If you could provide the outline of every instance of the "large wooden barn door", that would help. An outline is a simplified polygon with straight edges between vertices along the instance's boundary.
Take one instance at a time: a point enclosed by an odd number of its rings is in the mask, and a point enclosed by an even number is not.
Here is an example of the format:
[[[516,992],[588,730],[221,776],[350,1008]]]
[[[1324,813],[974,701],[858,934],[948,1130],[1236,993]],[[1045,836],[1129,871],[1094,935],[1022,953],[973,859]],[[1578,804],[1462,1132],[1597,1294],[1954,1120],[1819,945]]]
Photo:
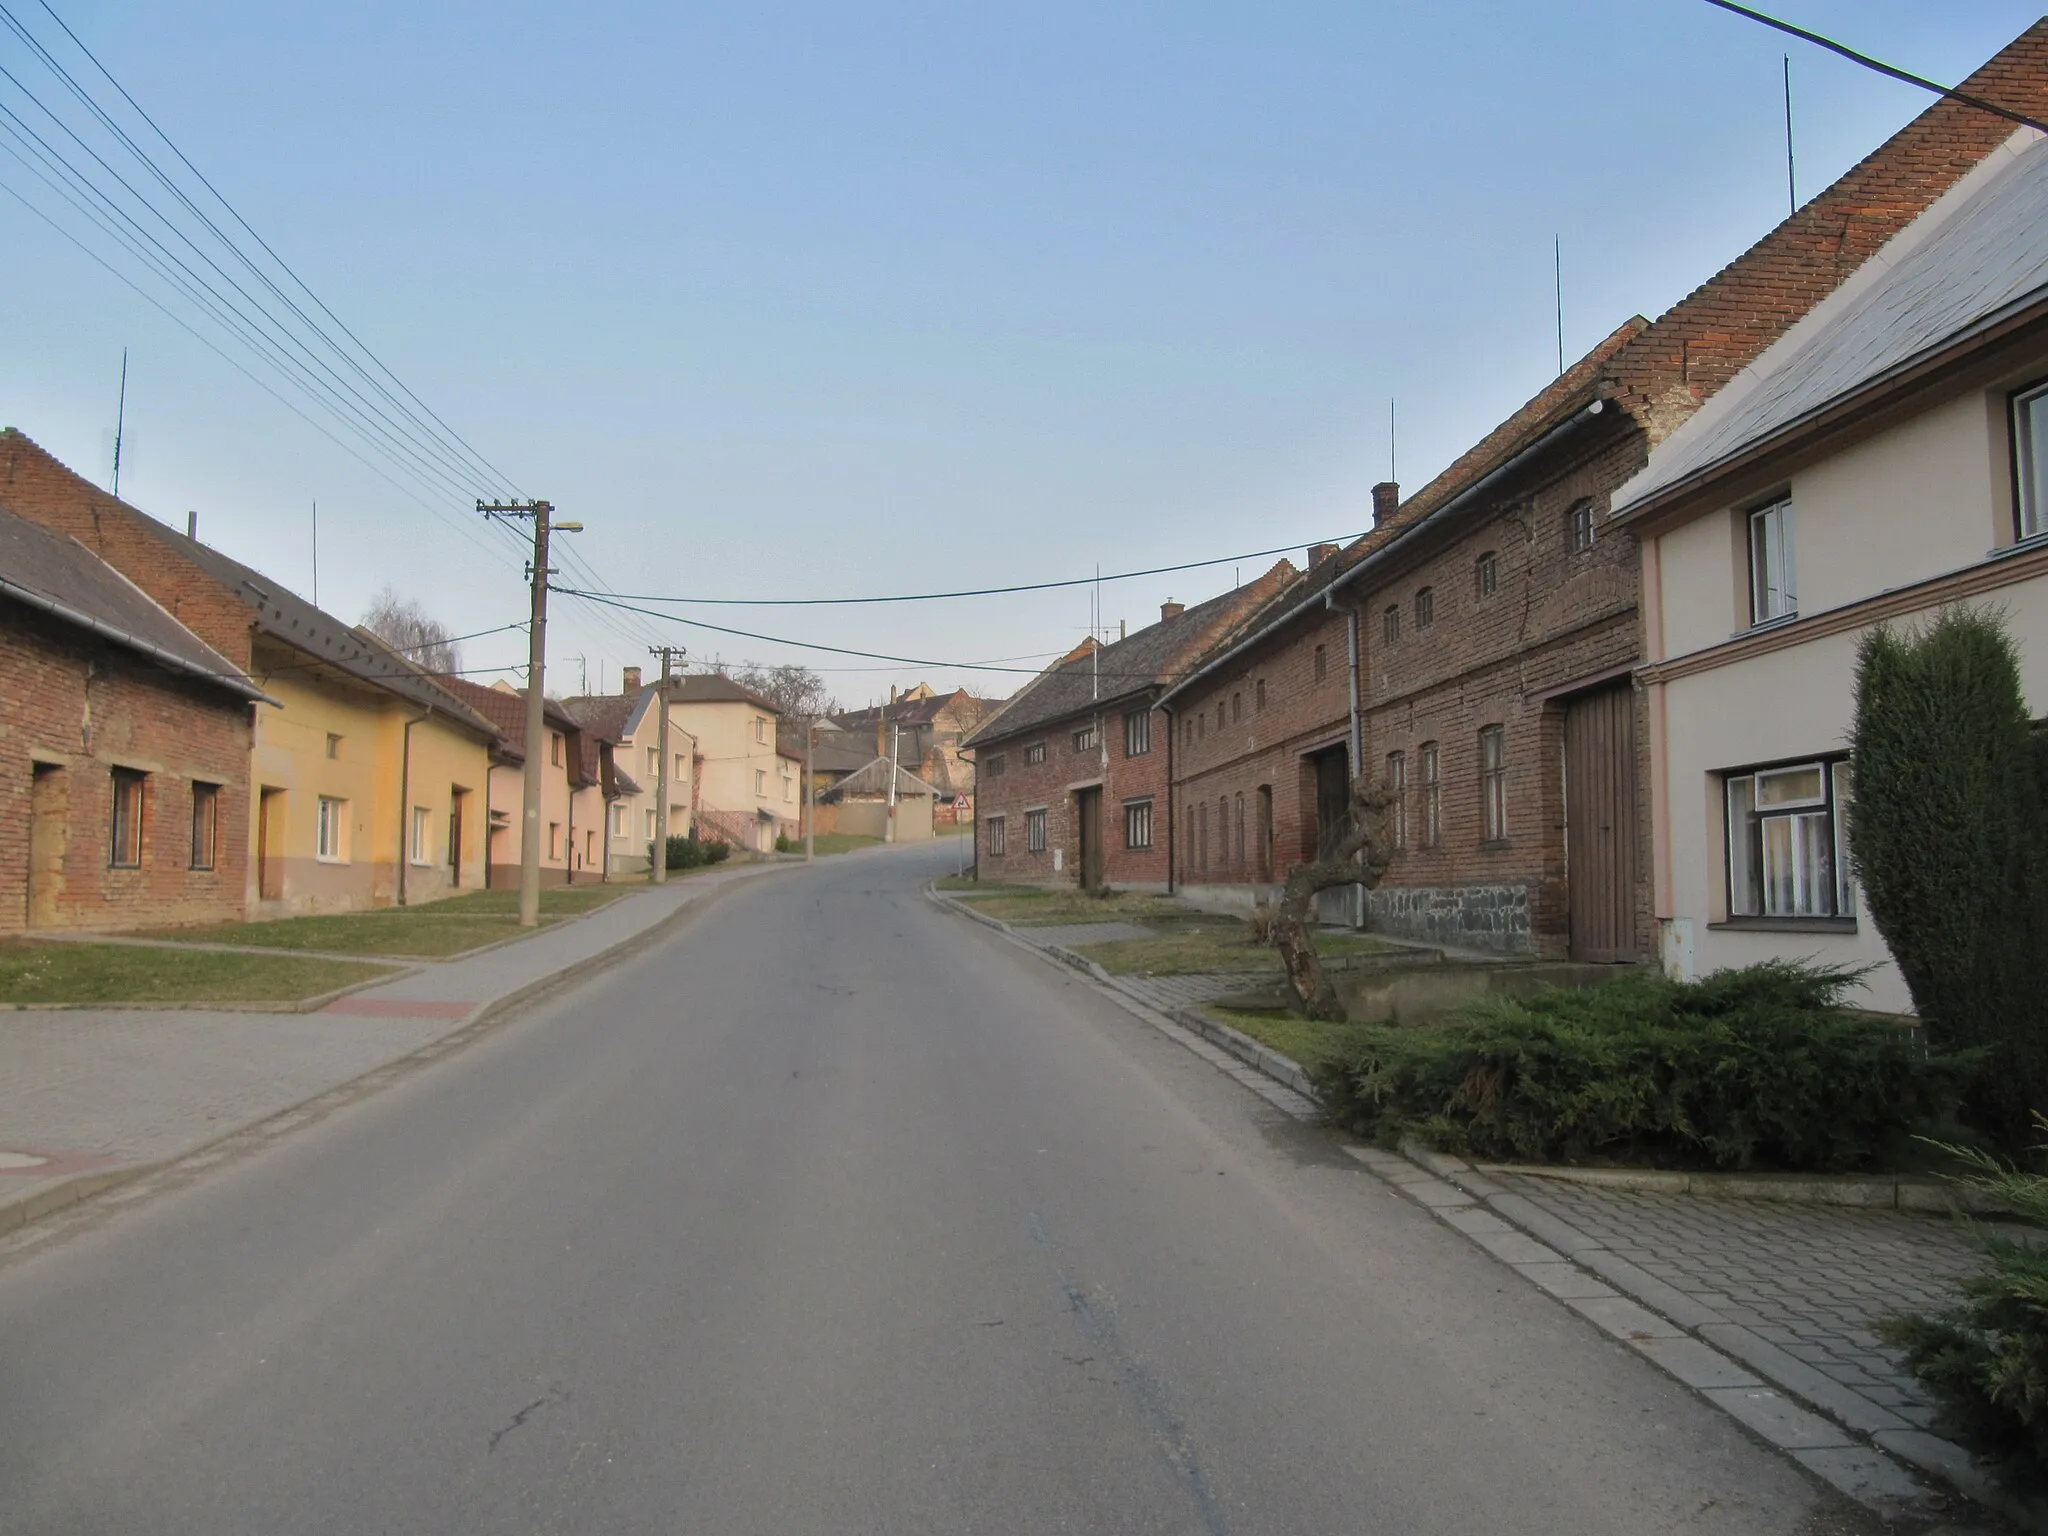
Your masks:
[[[1634,915],[1637,853],[1637,799],[1633,688],[1625,685],[1598,691],[1569,701],[1565,716],[1566,847],[1571,958],[1594,962],[1625,962],[1637,959]]]

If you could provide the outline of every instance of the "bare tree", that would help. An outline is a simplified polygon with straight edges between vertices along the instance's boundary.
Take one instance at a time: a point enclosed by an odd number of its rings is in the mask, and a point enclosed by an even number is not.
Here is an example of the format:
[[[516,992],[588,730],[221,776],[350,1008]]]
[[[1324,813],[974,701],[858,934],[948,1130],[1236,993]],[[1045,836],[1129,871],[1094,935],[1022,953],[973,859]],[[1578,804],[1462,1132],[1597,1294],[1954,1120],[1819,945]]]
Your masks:
[[[774,704],[782,718],[793,723],[804,724],[838,711],[838,704],[830,695],[827,684],[819,674],[801,665],[785,664],[772,667],[749,666],[731,670],[726,674],[734,681],[760,694]]]
[[[1355,884],[1376,887],[1389,865],[1392,848],[1386,829],[1386,813],[1396,800],[1396,791],[1361,778],[1353,781],[1341,833],[1316,861],[1298,867],[1288,876],[1270,921],[1270,942],[1279,950],[1296,1008],[1312,1020],[1343,1021],[1347,1016],[1315,950],[1309,930],[1309,911],[1314,898],[1324,890]]]
[[[431,672],[451,674],[461,670],[460,651],[447,626],[429,615],[416,599],[402,598],[388,584],[374,596],[361,624],[411,662]]]

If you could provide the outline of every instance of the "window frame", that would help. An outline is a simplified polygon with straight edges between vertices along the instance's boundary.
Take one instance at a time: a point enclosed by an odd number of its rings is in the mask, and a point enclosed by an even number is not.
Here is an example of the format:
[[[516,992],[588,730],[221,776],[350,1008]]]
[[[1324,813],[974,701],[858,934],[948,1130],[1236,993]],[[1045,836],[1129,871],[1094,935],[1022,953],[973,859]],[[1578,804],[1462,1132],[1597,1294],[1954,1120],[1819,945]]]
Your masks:
[[[108,848],[108,868],[138,869],[142,867],[147,827],[146,788],[149,775],[142,770],[116,766],[110,770],[109,781],[111,809]]]
[[[1047,760],[1048,750],[1048,744],[1044,739],[1025,746],[1024,753],[1025,766],[1031,766],[1043,764]]]
[[[1126,845],[1128,851],[1150,851],[1154,845],[1153,815],[1154,797],[1148,796],[1123,802]]]
[[[1566,539],[1568,553],[1574,556],[1590,552],[1597,543],[1597,523],[1591,497],[1583,497],[1573,502],[1565,511]]]
[[[411,809],[409,821],[407,854],[409,863],[415,867],[428,867],[433,863],[431,852],[431,814],[428,807],[415,805]]]
[[[1255,713],[1261,713],[1267,708],[1267,693],[1266,680],[1262,677],[1255,680],[1255,700],[1254,707]]]
[[[1151,711],[1149,707],[1124,713],[1125,757],[1130,758],[1148,755],[1151,750]]]
[[[2015,390],[2009,398],[2008,423],[2012,452],[2015,540],[2022,543],[2048,536],[2048,453],[2035,460],[2035,435],[2023,431],[2023,417],[2039,412],[2042,421],[2041,440],[2048,443],[2048,378]]]
[[[1091,722],[1085,726],[1071,732],[1072,752],[1077,754],[1095,750],[1099,747],[1099,733],[1095,722]]]
[[[1432,849],[1442,845],[1442,809],[1441,744],[1437,741],[1425,741],[1418,749],[1424,812],[1422,847]]]
[[[1385,762],[1386,784],[1393,796],[1390,823],[1390,839],[1392,848],[1396,851],[1405,850],[1407,843],[1407,808],[1406,803],[1407,781],[1406,751],[1397,749],[1386,754]]]
[[[1389,605],[1383,610],[1382,621],[1383,643],[1390,645],[1399,644],[1401,632],[1401,607],[1398,603]]]
[[[563,765],[564,757],[564,742],[562,732],[550,731],[550,766],[559,767]]]
[[[205,781],[194,781],[191,786],[192,796],[192,835],[190,868],[196,871],[214,871],[218,863],[219,811],[221,785]]]
[[[1234,690],[1230,696],[1231,724],[1237,724],[1242,722],[1242,690]]]
[[[349,802],[346,798],[320,794],[316,799],[316,830],[315,851],[316,863],[345,864],[349,862],[347,809]]]
[[[1434,620],[1434,597],[1433,586],[1426,586],[1417,590],[1414,600],[1415,608],[1415,617],[1414,624],[1417,631],[1432,627]]]
[[[1002,777],[1006,771],[1006,753],[996,753],[985,759],[982,764],[982,769],[989,778]]]
[[[1855,800],[1849,755],[1837,752],[1731,768],[1720,772],[1725,914],[1720,925],[1807,928],[1829,931],[1856,931],[1858,899],[1848,847],[1848,820]],[[1792,841],[1782,850],[1796,858],[1811,847],[1801,842],[1797,823],[1820,820],[1825,836],[1826,879],[1812,887],[1825,893],[1827,911],[1769,910],[1774,893],[1771,869],[1772,841],[1766,834],[1766,822],[1793,822]],[[1767,808],[1756,804],[1759,779],[1816,771],[1820,779],[1820,794],[1782,799]],[[1741,863],[1738,870],[1738,786],[1746,786],[1747,799]],[[1789,874],[1795,888],[1812,877],[1796,867]]]
[[[1748,579],[1750,628],[1756,628],[1798,619],[1796,529],[1795,509],[1792,496],[1788,492],[1744,511],[1745,563]],[[1774,536],[1779,564],[1779,607],[1766,613],[1765,584],[1769,574],[1760,567],[1759,554],[1767,551]],[[1760,524],[1765,526],[1764,543],[1759,540]]]
[[[1044,853],[1048,846],[1048,809],[1044,807],[1026,809],[1023,814],[1025,823],[1026,851],[1030,853]]]
[[[1500,845],[1508,841],[1507,810],[1507,756],[1504,724],[1494,724],[1481,728],[1478,733],[1482,822],[1482,846]]]
[[[754,791],[756,798],[767,798],[767,791],[766,774],[765,769],[754,769],[755,787]]]
[[[1489,550],[1479,554],[1474,563],[1476,600],[1483,602],[1495,596],[1498,590],[1498,555],[1496,551]]]
[[[1327,646],[1323,644],[1317,644],[1313,650],[1313,679],[1318,682],[1325,680],[1327,673]]]
[[[987,856],[994,858],[1006,857],[1006,817],[1003,813],[983,818],[984,834]]]

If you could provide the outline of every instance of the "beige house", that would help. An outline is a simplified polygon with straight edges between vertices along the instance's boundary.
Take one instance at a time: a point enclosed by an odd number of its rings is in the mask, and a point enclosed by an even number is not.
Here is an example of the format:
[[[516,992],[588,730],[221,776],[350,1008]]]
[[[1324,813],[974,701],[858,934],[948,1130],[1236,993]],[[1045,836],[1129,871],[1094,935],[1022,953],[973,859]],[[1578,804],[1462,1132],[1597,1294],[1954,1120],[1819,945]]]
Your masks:
[[[672,732],[678,722],[695,742],[692,819],[700,837],[723,840],[741,849],[772,852],[777,837],[800,835],[801,763],[778,750],[778,711],[772,702],[724,676],[713,673],[682,677],[673,687]]]
[[[1641,539],[1648,662],[1643,670],[1651,745],[1655,911],[1666,970],[1684,977],[1779,956],[1871,967],[1863,1002],[1884,1011],[1909,1011],[1908,990],[1861,903],[1846,860],[1845,819],[1855,793],[1846,756],[1858,639],[1879,622],[1910,626],[1952,603],[2001,609],[2019,648],[2030,710],[2048,713],[2048,142],[2020,129],[1651,454],[1647,467],[1614,496],[1612,518]]]
[[[605,878],[606,775],[600,742],[555,699],[544,700],[539,860],[542,883],[552,885]],[[522,859],[521,835],[526,751],[526,695],[503,682],[484,687],[459,679],[447,679],[450,690],[498,728],[498,741],[492,753],[486,803],[489,830],[487,883],[495,887],[518,886]]]
[[[698,745],[675,704],[670,705],[668,811],[664,819],[659,808],[661,755],[660,722],[653,685],[642,685],[640,668],[624,667],[621,694],[570,697],[563,706],[593,734],[611,742],[619,774],[618,796],[610,803],[608,833],[612,873],[645,873],[649,867],[649,851],[659,836],[687,836],[693,825]]]

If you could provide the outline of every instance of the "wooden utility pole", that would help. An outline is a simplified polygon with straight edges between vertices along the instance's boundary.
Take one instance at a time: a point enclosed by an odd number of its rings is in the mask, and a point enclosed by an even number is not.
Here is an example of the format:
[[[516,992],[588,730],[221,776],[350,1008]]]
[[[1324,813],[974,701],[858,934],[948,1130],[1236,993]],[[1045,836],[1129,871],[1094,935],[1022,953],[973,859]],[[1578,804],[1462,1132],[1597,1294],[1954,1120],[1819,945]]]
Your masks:
[[[656,833],[650,853],[652,884],[664,884],[666,879],[666,846],[669,833],[670,765],[669,720],[669,688],[672,647],[650,648],[659,657],[660,671],[656,691],[657,703],[660,710],[658,730],[657,809]]]
[[[889,757],[889,775],[885,842],[893,843],[896,839],[897,817],[897,766],[900,735],[900,727],[892,724],[891,733],[891,749]]]
[[[816,717],[807,721],[805,765],[805,860],[810,863],[814,860],[815,816],[817,806],[814,758]]]
[[[547,760],[544,748],[544,674],[547,577],[555,573],[547,564],[551,532],[581,532],[581,522],[551,523],[553,508],[550,502],[539,499],[509,502],[476,501],[476,510],[488,517],[531,519],[533,526],[533,554],[527,568],[530,585],[530,622],[523,788],[519,922],[522,927],[537,927],[539,915],[542,776]]]

